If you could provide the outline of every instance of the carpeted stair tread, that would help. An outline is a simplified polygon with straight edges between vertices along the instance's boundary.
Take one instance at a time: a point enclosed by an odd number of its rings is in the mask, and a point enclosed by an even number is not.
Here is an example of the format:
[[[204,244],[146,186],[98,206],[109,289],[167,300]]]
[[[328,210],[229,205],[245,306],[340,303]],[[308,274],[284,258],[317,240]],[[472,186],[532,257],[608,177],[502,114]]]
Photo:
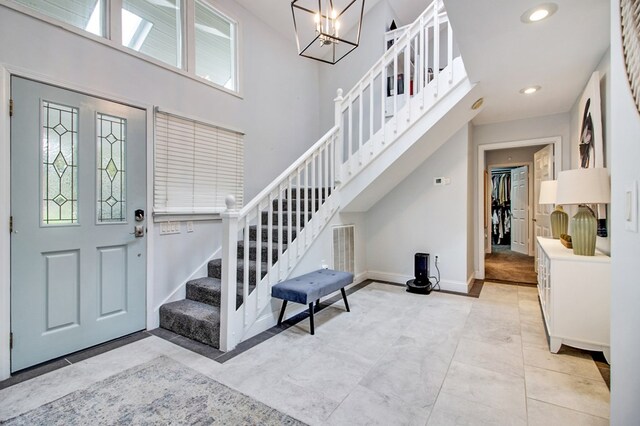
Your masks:
[[[249,227],[249,241],[257,241],[257,225],[253,225]],[[268,225],[261,226],[261,240],[264,242],[268,242],[268,227]],[[282,240],[283,244],[287,244],[289,242],[288,233],[288,227],[286,226],[282,228]],[[272,242],[277,243],[279,239],[279,233],[277,225],[276,227],[272,227]],[[297,232],[296,228],[292,226],[292,237],[291,241],[296,238]]]
[[[214,259],[208,263],[208,275],[209,277],[221,279],[222,265],[222,259]],[[255,286],[256,280],[256,261],[249,261],[248,270],[249,268],[249,273],[250,293]],[[244,280],[245,265],[243,259],[237,259],[237,281],[240,287]],[[261,277],[266,276],[267,266],[267,262],[261,262]]]
[[[256,251],[257,249],[257,241],[249,241],[249,259],[255,262],[257,255]],[[268,250],[266,242],[262,242],[261,247],[261,262],[268,262]],[[237,259],[244,259],[244,241],[239,241],[237,245]],[[272,245],[272,262],[275,263],[278,258],[278,247],[277,243]],[[287,244],[283,244],[282,247],[283,252],[287,248]]]
[[[193,340],[201,342],[217,348],[219,347],[220,308],[188,299],[182,300],[165,304],[160,307],[160,327],[169,330]]]
[[[187,282],[186,287],[186,298],[195,301],[217,307],[221,306],[221,280],[217,278],[207,277],[203,277]],[[239,307],[242,303],[242,286],[237,286],[236,306]]]
[[[308,211],[306,221],[305,218],[304,211],[300,211],[300,221],[301,227],[310,220],[312,216],[312,212]],[[276,227],[279,223],[279,214],[276,210],[272,214],[272,224]],[[269,212],[262,212],[262,221],[261,225],[268,225]],[[282,221],[283,225],[288,226],[289,222],[287,211],[283,211],[282,217]],[[297,222],[297,213],[294,211],[292,211],[291,220],[292,225],[296,226]]]

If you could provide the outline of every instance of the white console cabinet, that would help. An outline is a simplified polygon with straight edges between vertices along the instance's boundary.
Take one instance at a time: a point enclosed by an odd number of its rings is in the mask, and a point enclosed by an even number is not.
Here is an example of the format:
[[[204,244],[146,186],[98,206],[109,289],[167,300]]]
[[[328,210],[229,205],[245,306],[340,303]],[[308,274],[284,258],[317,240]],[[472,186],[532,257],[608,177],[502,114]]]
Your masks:
[[[608,362],[610,358],[610,291],[611,269],[610,257],[597,251],[595,256],[582,256],[574,255],[572,250],[564,247],[559,240],[541,237],[537,237],[537,254],[538,290],[545,323],[550,339],[550,350],[554,353],[558,352],[562,344],[587,350],[602,351]]]

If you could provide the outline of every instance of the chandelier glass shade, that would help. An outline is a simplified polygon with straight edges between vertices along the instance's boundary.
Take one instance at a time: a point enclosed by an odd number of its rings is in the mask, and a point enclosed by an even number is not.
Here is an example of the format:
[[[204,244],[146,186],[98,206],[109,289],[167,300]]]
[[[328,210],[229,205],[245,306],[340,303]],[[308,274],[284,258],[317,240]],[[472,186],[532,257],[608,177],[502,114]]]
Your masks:
[[[335,64],[356,48],[359,44],[362,25],[362,19],[364,12],[364,0],[292,0],[291,5],[295,33],[299,55],[308,58],[331,64]]]

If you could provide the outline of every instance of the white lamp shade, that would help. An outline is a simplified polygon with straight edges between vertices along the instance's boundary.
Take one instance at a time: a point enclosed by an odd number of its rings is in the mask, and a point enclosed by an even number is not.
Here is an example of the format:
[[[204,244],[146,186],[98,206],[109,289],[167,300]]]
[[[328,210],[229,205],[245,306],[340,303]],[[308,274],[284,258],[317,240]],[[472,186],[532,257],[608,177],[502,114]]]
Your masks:
[[[539,204],[543,205],[548,204],[556,204],[557,186],[557,180],[549,180],[541,182],[539,198]]]
[[[559,172],[558,177],[556,201],[557,204],[605,204],[610,202],[610,178],[607,168],[581,168],[579,169],[568,170]]]

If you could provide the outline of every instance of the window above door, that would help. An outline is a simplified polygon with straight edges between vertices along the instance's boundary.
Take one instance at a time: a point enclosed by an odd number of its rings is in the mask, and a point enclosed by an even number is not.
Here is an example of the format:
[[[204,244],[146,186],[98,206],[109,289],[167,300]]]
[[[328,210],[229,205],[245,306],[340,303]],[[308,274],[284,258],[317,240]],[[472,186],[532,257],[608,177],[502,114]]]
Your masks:
[[[13,0],[2,3],[17,10],[76,33],[111,46],[151,63],[170,69],[236,96],[240,96],[240,88],[238,64],[238,23],[216,8],[211,0],[67,0],[63,2],[55,0]]]

